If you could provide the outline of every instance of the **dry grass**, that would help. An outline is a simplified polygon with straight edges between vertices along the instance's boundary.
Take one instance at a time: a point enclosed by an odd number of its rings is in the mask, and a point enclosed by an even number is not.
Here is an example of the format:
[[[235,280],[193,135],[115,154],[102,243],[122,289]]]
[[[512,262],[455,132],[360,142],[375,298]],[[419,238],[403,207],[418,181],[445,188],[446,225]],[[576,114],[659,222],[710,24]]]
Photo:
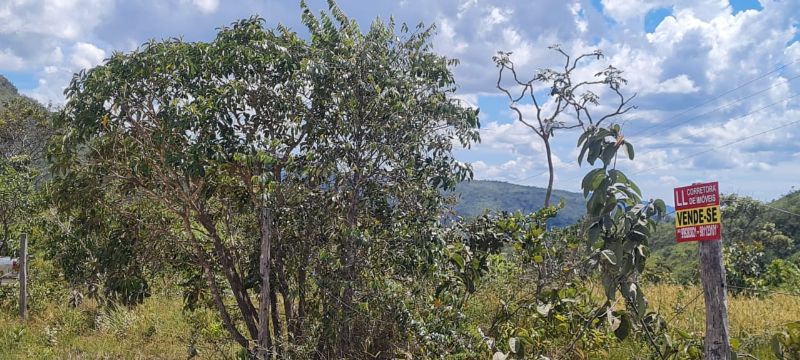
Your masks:
[[[51,304],[31,313],[31,318],[25,323],[19,322],[12,309],[0,309],[0,359],[186,359],[189,354],[189,345],[194,337],[199,358],[233,357],[237,347],[227,337],[212,311],[201,311],[193,314],[183,313],[181,297],[173,295],[154,295],[139,306],[129,309],[122,308],[116,311],[104,311],[94,303],[88,302],[76,308],[58,304]],[[729,298],[729,315],[732,337],[739,339],[745,351],[762,359],[772,359],[768,346],[769,336],[788,322],[800,320],[800,297],[785,295],[775,295],[761,298],[740,296]],[[651,306],[667,318],[672,328],[702,336],[704,328],[704,305],[700,287],[659,284],[644,287]],[[603,357],[618,359],[628,359],[640,356],[648,351],[646,344],[625,341]],[[483,300],[484,307],[493,300],[491,296]]]
[[[179,297],[154,296],[146,300],[142,305],[129,309],[123,307],[112,311],[103,310],[91,301],[74,308],[64,305],[51,304],[39,311],[32,312],[27,322],[23,323],[10,311],[0,311],[0,358],[5,359],[186,359],[189,354],[189,345],[192,341],[193,332],[199,334],[196,339],[199,358],[220,358],[222,354],[230,357],[236,351],[216,321],[212,313],[202,311],[192,314],[182,312],[182,303]]]
[[[775,294],[763,297],[735,296],[728,296],[728,308],[731,336],[737,338],[746,338],[765,335],[783,327],[787,322],[800,321],[800,296]],[[688,332],[702,334],[705,326],[705,313],[702,288],[698,286],[686,287],[674,285],[654,285],[645,289],[651,307],[670,319],[670,325]]]
[[[776,359],[770,348],[770,340],[773,333],[784,328],[787,323],[800,320],[800,297],[787,295],[776,294],[762,297],[728,296],[728,311],[731,338],[739,343],[738,352],[751,355],[758,359]],[[705,310],[701,286],[685,286],[660,284],[647,286],[644,289],[651,308],[664,316],[668,320],[670,328],[700,337],[704,334],[705,322]],[[650,350],[646,344],[626,341],[611,351],[608,357],[612,359],[645,359]]]

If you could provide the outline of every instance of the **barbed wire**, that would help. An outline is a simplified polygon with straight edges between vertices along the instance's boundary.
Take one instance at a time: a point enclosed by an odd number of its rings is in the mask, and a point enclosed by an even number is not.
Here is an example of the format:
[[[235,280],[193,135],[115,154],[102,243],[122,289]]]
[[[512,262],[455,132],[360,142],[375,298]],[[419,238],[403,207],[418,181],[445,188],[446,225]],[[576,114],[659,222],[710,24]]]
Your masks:
[[[800,297],[800,293],[795,293],[782,291],[778,290],[774,290],[762,288],[743,287],[734,285],[726,285],[727,289],[728,288],[743,290],[757,292],[766,293],[774,295],[783,295],[796,297]]]

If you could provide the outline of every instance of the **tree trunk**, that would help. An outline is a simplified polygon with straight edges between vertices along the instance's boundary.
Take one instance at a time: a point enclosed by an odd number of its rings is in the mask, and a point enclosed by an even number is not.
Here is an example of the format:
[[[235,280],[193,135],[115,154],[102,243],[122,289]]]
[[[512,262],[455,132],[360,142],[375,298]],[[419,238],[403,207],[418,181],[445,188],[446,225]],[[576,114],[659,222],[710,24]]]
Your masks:
[[[216,254],[219,259],[222,270],[230,286],[235,299],[244,319],[246,325],[251,336],[256,337],[259,332],[258,328],[254,322],[257,318],[246,290],[243,285],[241,277],[237,272],[228,252],[219,236],[214,223],[208,215],[198,210],[198,219],[211,238],[213,247]]]
[[[287,341],[291,341],[291,336],[295,333],[297,320],[294,312],[293,305],[293,300],[294,298],[291,293],[286,279],[282,277],[278,284],[279,291],[281,294],[283,300],[284,314],[286,321],[286,335]],[[285,275],[285,270],[281,272]]]
[[[306,301],[306,293],[305,289],[306,283],[306,272],[305,268],[301,266],[298,272],[298,300],[297,321],[294,325],[295,329],[294,332],[296,336],[301,337],[303,336],[303,332],[304,320],[307,306]]]
[[[19,287],[19,313],[20,317],[23,321],[27,319],[28,315],[27,306],[28,286],[28,241],[27,234],[23,233],[20,240],[20,251],[18,259]]]
[[[351,232],[356,227],[356,223],[358,204],[358,197],[356,187],[352,191],[349,208],[346,216],[347,228],[351,231],[347,235],[344,240],[345,241],[341,256],[341,260],[343,265],[343,274],[342,279],[345,285],[343,296],[341,300],[341,309],[344,316],[339,326],[338,333],[338,349],[340,357],[349,357],[351,350],[351,346],[354,342],[353,335],[354,313],[352,309],[354,308],[354,287],[357,279],[356,258],[357,249],[356,238]],[[358,176],[356,176],[354,183],[358,184]]]
[[[271,298],[270,293],[271,288],[270,283],[271,244],[272,238],[272,225],[273,216],[271,211],[264,203],[259,211],[260,233],[260,247],[259,268],[262,282],[260,292],[259,315],[258,350],[257,355],[259,359],[271,359],[272,347],[269,324],[270,322]]]
[[[249,349],[249,344],[247,339],[239,332],[231,318],[223,301],[220,290],[217,284],[207,259],[207,255],[201,246],[194,234],[190,223],[188,213],[183,213],[182,216],[185,230],[190,238],[208,285],[209,285],[212,297],[219,313],[222,321],[226,329],[237,343],[244,348]]]
[[[550,206],[552,192],[554,180],[554,168],[552,158],[552,152],[551,147],[549,141],[549,137],[546,136],[542,138],[544,142],[546,150],[546,154],[548,165],[549,178],[544,203],[544,207]]]
[[[249,347],[248,341],[236,328],[224,304],[221,294],[221,292],[211,271],[206,265],[203,270],[205,276],[210,288],[215,305],[220,315],[226,329],[238,344],[247,350]]]
[[[275,353],[277,359],[281,359],[282,348],[286,345],[283,338],[281,328],[281,324],[277,304],[277,298],[275,286],[275,281],[271,280],[270,285],[271,286],[270,293],[270,304],[275,347]]]
[[[11,237],[11,235],[9,229],[8,223],[4,220],[3,223],[3,236],[2,241],[0,244],[0,256],[8,256],[10,252],[8,248],[10,248],[8,244]]]

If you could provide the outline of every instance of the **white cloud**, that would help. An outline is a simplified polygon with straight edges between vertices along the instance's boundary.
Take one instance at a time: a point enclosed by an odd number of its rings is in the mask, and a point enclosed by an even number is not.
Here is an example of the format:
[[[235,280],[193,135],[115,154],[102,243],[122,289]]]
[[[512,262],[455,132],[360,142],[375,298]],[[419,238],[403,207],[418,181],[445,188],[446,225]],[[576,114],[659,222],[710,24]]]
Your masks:
[[[55,1],[37,0],[10,0],[0,7],[0,34],[35,34],[66,39],[74,39],[86,34],[99,24],[108,12],[112,10],[115,1],[109,0],[59,0]]]
[[[666,185],[668,185],[675,186],[679,184],[679,182],[677,178],[673,176],[669,176],[668,175],[664,176],[659,176],[659,181]]]
[[[71,64],[75,70],[90,68],[102,62],[105,57],[105,51],[90,43],[79,42],[74,45],[71,60]]]
[[[497,25],[505,23],[509,21],[509,19],[513,14],[513,10],[509,9],[505,9],[498,7],[493,6],[489,8],[484,17],[481,21],[481,27],[482,31],[490,31]]]
[[[191,3],[199,9],[202,13],[209,14],[215,12],[219,6],[219,0],[191,0]]]
[[[580,2],[574,2],[569,8],[573,15],[576,26],[581,33],[585,33],[588,29],[588,22],[587,22]]]
[[[458,7],[457,17],[460,18],[478,3],[478,0],[464,0]]]
[[[458,35],[448,19],[442,18],[437,21],[439,28],[439,33],[436,40],[437,50],[448,54],[454,57],[465,52],[469,46],[467,42],[459,39]]]
[[[0,69],[17,70],[24,68],[24,59],[16,55],[12,50],[8,49],[0,49]]]
[[[694,82],[685,74],[681,74],[681,75],[671,78],[660,83],[654,88],[654,93],[693,93],[699,91],[699,88],[695,86]]]
[[[683,184],[712,175],[733,182],[740,176],[745,190],[757,186],[758,173],[774,173],[784,177],[780,187],[800,177],[796,151],[800,127],[791,127],[761,135],[705,156],[683,161],[687,155],[719,146],[799,118],[800,111],[796,101],[775,106],[743,119],[741,115],[800,92],[800,80],[788,80],[800,71],[799,61],[752,83],[746,83],[800,57],[800,42],[792,41],[797,32],[798,1],[762,0],[763,10],[732,13],[728,0],[602,0],[602,13],[587,0],[553,1],[448,0],[436,1],[369,2],[347,0],[339,5],[364,25],[376,17],[394,15],[398,22],[438,24],[434,51],[462,60],[455,72],[461,98],[471,105],[481,104],[482,142],[465,154],[475,162],[476,178],[502,177],[507,180],[543,185],[547,179],[541,140],[510,116],[495,87],[497,71],[490,58],[499,50],[510,51],[522,78],[531,78],[539,68],[563,66],[561,57],[546,47],[557,42],[570,54],[600,49],[607,55],[603,60],[581,64],[574,74],[590,79],[597,69],[611,64],[623,70],[629,82],[624,91],[638,94],[636,113],[620,118],[637,149],[637,159],[619,164],[632,172],[643,171],[634,177],[645,192],[659,193],[674,181]],[[26,93],[46,101],[62,102],[61,91],[75,70],[96,65],[113,50],[130,50],[148,39],[183,35],[192,41],[213,39],[215,27],[255,13],[268,14],[268,27],[280,22],[302,32],[298,7],[278,1],[225,3],[218,0],[146,0],[134,2],[107,0],[5,0],[0,6],[0,71],[30,72],[39,85]],[[575,169],[577,132],[558,133],[553,141],[560,187],[575,190],[586,168]],[[651,34],[644,33],[644,16],[654,8],[671,8],[673,15],[665,18]],[[596,110],[604,112],[615,97],[607,91],[598,91],[603,105]],[[739,99],[775,85],[763,94],[735,103]],[[323,1],[310,1],[315,10],[326,8]],[[733,106],[708,112],[728,102]],[[654,125],[659,126],[643,134],[637,133]],[[743,84],[742,89],[725,93]]]

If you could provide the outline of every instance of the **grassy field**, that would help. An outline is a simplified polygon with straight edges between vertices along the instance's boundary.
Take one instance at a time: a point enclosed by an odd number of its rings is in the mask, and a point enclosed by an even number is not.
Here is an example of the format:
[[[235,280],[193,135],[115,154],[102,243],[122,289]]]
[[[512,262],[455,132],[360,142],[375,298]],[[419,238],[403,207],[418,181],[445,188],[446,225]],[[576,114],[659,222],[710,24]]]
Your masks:
[[[141,305],[132,309],[121,308],[107,312],[93,302],[88,300],[75,309],[65,304],[51,304],[32,311],[27,324],[19,321],[13,308],[0,310],[0,358],[5,359],[185,359],[194,354],[199,358],[233,358],[238,350],[226,337],[224,330],[210,311],[184,312],[179,294],[163,294],[151,296]],[[770,334],[788,322],[800,320],[800,297],[775,295],[762,298],[744,297],[729,297],[731,335],[741,344],[740,349],[761,359],[773,359],[768,345]],[[703,302],[700,288],[668,285],[646,287],[650,304],[670,320],[670,325],[687,333],[702,334],[704,326]],[[611,349],[607,357],[617,359],[641,358],[649,351],[645,345],[626,341]]]
[[[770,346],[771,335],[784,327],[787,323],[800,320],[800,296],[793,296],[782,294],[775,294],[762,297],[738,296],[728,296],[728,305],[731,342],[738,342],[739,351],[752,355],[759,359],[774,359]],[[667,319],[671,328],[678,329],[688,334],[702,335],[704,331],[705,315],[702,289],[698,286],[658,285],[645,288],[650,305]],[[626,341],[612,353],[612,358],[626,359],[639,358],[641,353],[649,351],[644,344],[633,344]]]
[[[104,310],[92,301],[88,301],[75,308],[62,304],[52,304],[41,311],[33,311],[27,323],[22,323],[13,311],[0,311],[0,359],[185,359],[194,354],[199,358],[219,358],[232,357],[237,349],[226,338],[226,334],[213,313],[207,311],[183,312],[181,299],[176,296],[157,295],[148,299],[141,305],[131,309],[122,307],[115,310]]]

